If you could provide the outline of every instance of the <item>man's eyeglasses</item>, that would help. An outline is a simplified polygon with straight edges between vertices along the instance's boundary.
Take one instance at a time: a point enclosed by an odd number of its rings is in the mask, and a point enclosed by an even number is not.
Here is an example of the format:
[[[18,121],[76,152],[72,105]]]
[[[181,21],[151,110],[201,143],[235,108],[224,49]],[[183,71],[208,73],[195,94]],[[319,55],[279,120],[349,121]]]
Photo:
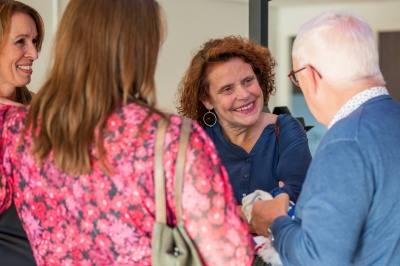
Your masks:
[[[300,69],[295,71],[293,70],[290,72],[288,76],[293,84],[298,87],[300,87],[299,84],[296,74],[297,73],[305,69],[307,67],[304,67]]]
[[[298,79],[296,75],[299,72],[307,68],[305,67],[304,67],[300,69],[295,71],[293,69],[288,75],[288,76],[293,84],[298,87],[300,87]],[[316,70],[313,66],[309,65],[311,68],[312,69],[317,73],[320,78],[322,78],[321,74]]]

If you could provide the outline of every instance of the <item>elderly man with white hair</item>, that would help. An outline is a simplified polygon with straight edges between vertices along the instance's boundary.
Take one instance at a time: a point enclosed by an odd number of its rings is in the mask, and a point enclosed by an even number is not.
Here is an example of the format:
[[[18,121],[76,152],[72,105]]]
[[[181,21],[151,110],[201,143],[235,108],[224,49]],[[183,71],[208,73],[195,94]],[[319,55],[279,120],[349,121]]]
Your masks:
[[[258,201],[252,206],[253,225],[258,234],[273,237],[275,248],[278,252],[284,265],[400,265],[400,106],[388,93],[379,66],[378,54],[372,31],[366,22],[356,15],[343,12],[326,12],[312,19],[301,28],[294,43],[292,53],[294,71],[289,74],[291,81],[301,88],[309,108],[318,121],[327,126],[328,130],[321,142],[309,167],[303,189],[297,202],[294,220],[287,215],[288,199],[287,195],[283,194],[269,201]]]

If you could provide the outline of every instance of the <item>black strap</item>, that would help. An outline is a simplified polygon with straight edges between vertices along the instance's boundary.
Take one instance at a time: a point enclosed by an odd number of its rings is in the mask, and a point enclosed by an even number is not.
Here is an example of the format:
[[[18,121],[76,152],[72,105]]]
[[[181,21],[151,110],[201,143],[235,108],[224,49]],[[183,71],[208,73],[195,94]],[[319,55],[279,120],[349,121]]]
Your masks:
[[[279,133],[279,129],[278,116],[275,123],[275,132],[277,143],[278,141]]]

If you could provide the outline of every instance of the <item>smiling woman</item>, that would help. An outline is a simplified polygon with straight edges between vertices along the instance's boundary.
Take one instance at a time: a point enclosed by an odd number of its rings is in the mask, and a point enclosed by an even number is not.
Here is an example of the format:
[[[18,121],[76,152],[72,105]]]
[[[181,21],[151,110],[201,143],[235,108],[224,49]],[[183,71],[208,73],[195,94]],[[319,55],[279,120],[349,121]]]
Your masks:
[[[275,90],[275,79],[274,68],[276,64],[268,48],[257,45],[240,36],[229,36],[219,39],[212,39],[203,44],[192,59],[190,65],[181,81],[178,92],[178,112],[183,116],[189,117],[205,127],[206,131],[216,145],[224,165],[228,172],[237,203],[241,204],[242,198],[258,189],[264,190],[274,195],[284,192],[289,194],[291,200],[295,202],[300,192],[307,169],[311,159],[306,133],[300,123],[294,118],[289,115],[277,115],[263,112],[263,107]],[[274,128],[279,125],[279,134]]]
[[[30,83],[32,72],[32,65],[38,56],[44,36],[44,28],[42,19],[38,12],[29,6],[17,1],[0,1],[0,106],[9,105],[23,106],[29,104],[32,98],[32,93],[27,89],[26,85]],[[36,265],[33,256],[27,236],[18,217],[13,201],[6,211],[0,215],[0,255],[2,265]]]
[[[300,192],[311,158],[307,136],[303,127],[296,118],[289,115],[279,115],[263,112],[264,104],[268,102],[270,96],[275,90],[275,77],[274,73],[275,61],[267,48],[252,43],[248,40],[239,36],[229,36],[221,39],[212,39],[205,43],[194,56],[187,71],[180,84],[178,95],[179,99],[178,112],[182,115],[195,120],[203,126],[215,145],[229,176],[230,183],[232,184],[237,205],[241,205],[243,198],[253,197],[256,190],[262,190],[269,193],[274,197],[282,193],[288,194],[292,202],[296,202]],[[266,264],[257,257],[254,266]]]
[[[30,83],[32,72],[32,64],[38,57],[38,53],[40,50],[44,35],[44,29],[43,22],[38,12],[29,6],[17,1],[0,1],[0,21],[1,19],[0,31],[0,104],[11,104],[18,105],[18,103],[24,105],[29,103],[31,98],[32,93],[27,89],[26,85]]]

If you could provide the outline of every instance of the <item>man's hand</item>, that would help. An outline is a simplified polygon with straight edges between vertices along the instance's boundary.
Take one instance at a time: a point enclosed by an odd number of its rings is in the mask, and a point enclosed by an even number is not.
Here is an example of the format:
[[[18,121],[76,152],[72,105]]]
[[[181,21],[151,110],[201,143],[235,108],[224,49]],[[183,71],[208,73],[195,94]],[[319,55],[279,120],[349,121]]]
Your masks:
[[[248,220],[246,216],[242,210],[242,205],[237,205],[236,208],[237,206],[237,210],[240,215],[242,218],[247,224],[251,233],[254,234],[255,234],[255,231],[251,223],[250,225],[248,222]]]
[[[288,210],[289,206],[289,196],[285,193],[281,193],[272,200],[268,200],[258,201],[254,202],[252,210],[252,224],[255,231],[258,235],[262,235],[268,237],[268,229],[276,218],[283,215],[287,215]]]

